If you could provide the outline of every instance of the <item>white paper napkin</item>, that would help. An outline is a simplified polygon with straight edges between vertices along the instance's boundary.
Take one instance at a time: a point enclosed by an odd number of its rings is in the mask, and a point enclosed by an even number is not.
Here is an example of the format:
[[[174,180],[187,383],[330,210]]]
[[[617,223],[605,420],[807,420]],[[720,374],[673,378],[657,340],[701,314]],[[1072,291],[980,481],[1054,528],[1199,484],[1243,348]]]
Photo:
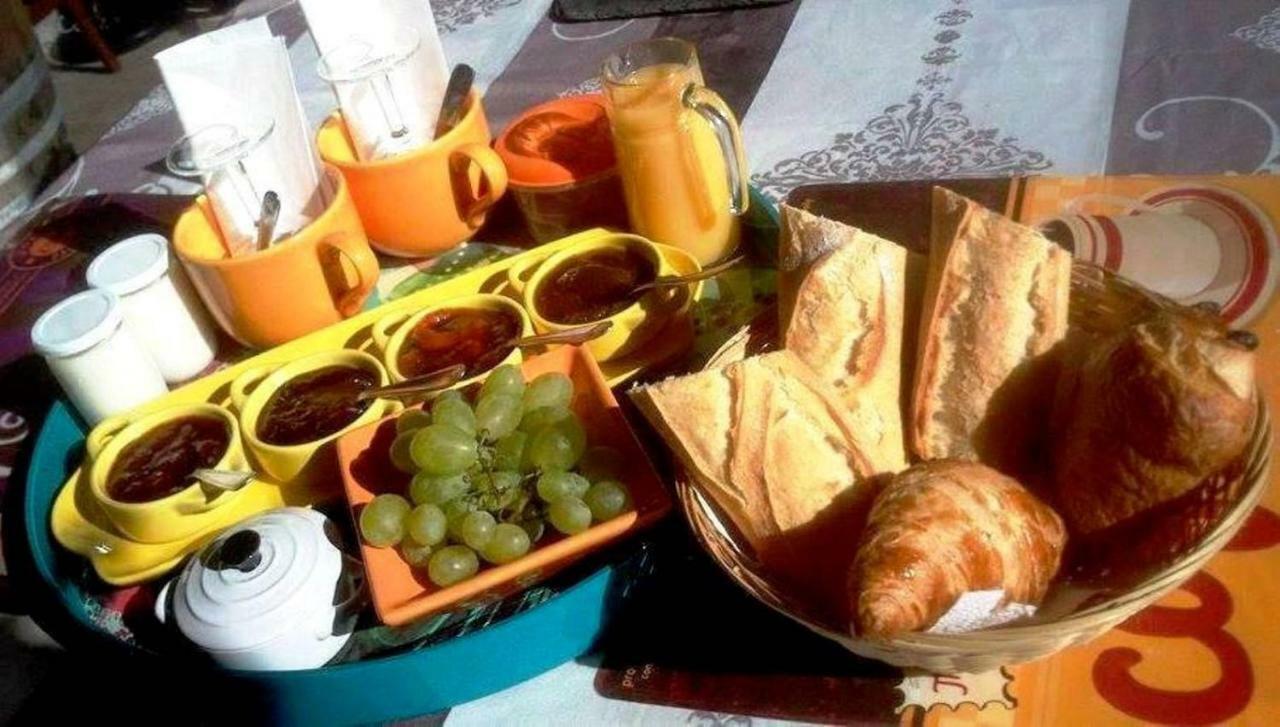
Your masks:
[[[962,595],[952,607],[929,629],[927,633],[946,634],[964,633],[997,626],[1022,618],[1034,615],[1037,610],[1036,606],[1011,602],[1004,604],[1005,596],[1003,589],[973,591]]]
[[[419,147],[432,139],[449,75],[449,67],[442,49],[436,23],[428,0],[367,0],[358,3],[347,0],[300,0],[301,5],[321,56],[352,39],[367,42],[375,48],[386,47],[388,40],[400,29],[411,29],[418,34],[418,50],[403,64],[388,74],[389,85],[408,133],[396,141],[388,137],[383,112],[369,84],[339,83],[336,88],[340,107],[361,160],[371,160]]]
[[[275,123],[271,135],[245,159],[244,165],[260,205],[261,196],[272,189],[280,196],[281,210],[276,229],[276,238],[298,230],[321,213],[327,202],[327,185],[321,185],[322,172],[295,87],[294,78],[284,39],[271,36],[265,18],[256,18],[193,38],[154,55],[185,132],[189,134],[213,124],[227,124],[247,129],[259,124],[264,117]],[[206,180],[206,189],[228,246],[233,252],[253,243],[256,237],[257,210],[250,207],[223,173]]]

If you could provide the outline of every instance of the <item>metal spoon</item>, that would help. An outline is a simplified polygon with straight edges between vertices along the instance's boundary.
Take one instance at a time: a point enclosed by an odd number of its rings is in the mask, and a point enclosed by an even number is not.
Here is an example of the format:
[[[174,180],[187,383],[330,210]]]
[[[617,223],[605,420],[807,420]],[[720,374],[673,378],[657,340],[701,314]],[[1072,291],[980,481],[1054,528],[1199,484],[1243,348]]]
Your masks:
[[[256,250],[264,250],[269,248],[273,239],[281,208],[281,204],[278,194],[272,190],[267,190],[262,199],[260,214],[256,223],[257,231]]]
[[[383,397],[397,397],[423,394],[447,388],[463,379],[466,373],[466,365],[455,364],[399,383],[367,389],[356,395],[360,401]],[[559,344],[578,345],[599,337],[612,328],[612,321],[604,320],[555,332],[510,339],[497,344],[495,348],[513,347],[520,348],[542,345]]]
[[[254,472],[200,468],[193,471],[191,476],[201,484],[220,490],[232,492],[239,490],[249,483],[254,478]]]
[[[398,383],[375,387],[361,391],[357,396],[357,401],[362,401],[384,397],[396,397],[421,394],[448,388],[464,378],[466,371],[466,366],[462,364],[456,364],[446,368],[413,378]]]
[[[746,255],[738,255],[729,259],[696,272],[683,275],[669,276],[660,276],[651,281],[636,286],[632,292],[637,293],[652,289],[684,285],[713,277],[741,263],[746,259]]]
[[[604,320],[582,325],[556,332],[535,335],[514,339],[510,339],[498,347],[509,346],[522,348],[540,345],[560,344],[577,345],[599,338],[612,328],[613,322],[609,320]]]
[[[474,70],[468,65],[464,63],[454,67],[448,80],[433,139],[438,139],[454,127],[461,121],[463,106],[472,86],[474,79]]]

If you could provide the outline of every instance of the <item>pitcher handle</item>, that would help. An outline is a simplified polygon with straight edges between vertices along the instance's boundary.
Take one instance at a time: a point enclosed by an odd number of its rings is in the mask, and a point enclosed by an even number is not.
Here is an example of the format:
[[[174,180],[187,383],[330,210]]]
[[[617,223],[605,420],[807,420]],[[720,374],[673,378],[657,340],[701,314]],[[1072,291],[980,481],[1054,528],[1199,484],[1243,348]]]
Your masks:
[[[339,231],[326,237],[322,244],[334,250],[352,266],[357,278],[355,285],[348,285],[346,290],[334,301],[338,312],[345,317],[350,317],[360,311],[365,299],[375,286],[380,272],[379,264],[367,241],[348,231]]]
[[[740,215],[747,211],[749,204],[748,180],[745,172],[747,168],[739,124],[731,109],[719,95],[706,87],[691,83],[685,89],[682,95],[682,102],[685,107],[699,114],[713,129],[723,157],[730,194],[730,213]]]
[[[1064,209],[1067,214],[1079,214],[1080,205],[1093,202],[1108,204],[1121,208],[1129,212],[1160,213],[1160,209],[1139,200],[1117,195],[1102,193],[1090,193],[1077,196],[1068,202]]]
[[[485,193],[460,215],[469,226],[478,227],[481,223],[480,217],[486,213],[501,197],[505,193],[508,183],[508,173],[500,156],[485,143],[468,143],[457,148],[454,153],[460,154],[479,167]]]

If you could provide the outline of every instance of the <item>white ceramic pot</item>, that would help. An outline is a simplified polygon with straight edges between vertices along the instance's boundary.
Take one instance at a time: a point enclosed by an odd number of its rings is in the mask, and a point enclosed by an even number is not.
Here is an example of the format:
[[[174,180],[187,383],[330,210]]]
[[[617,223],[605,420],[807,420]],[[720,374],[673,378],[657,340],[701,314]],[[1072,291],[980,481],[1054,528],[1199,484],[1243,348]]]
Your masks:
[[[343,553],[330,535],[333,526],[322,514],[306,508],[288,507],[269,511],[228,529],[188,562],[179,576],[164,586],[156,602],[157,619],[174,627],[217,662],[230,669],[277,671],[314,668],[324,665],[340,651],[350,637],[354,623],[366,600],[361,563]]]

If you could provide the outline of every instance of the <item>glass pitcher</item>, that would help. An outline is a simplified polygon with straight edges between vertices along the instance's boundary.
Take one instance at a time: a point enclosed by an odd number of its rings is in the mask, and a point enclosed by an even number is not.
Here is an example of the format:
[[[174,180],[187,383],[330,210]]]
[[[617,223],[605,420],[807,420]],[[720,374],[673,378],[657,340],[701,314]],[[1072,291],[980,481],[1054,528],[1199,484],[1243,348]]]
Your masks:
[[[684,248],[705,266],[730,256],[738,245],[740,216],[748,207],[746,168],[739,126],[731,110],[719,95],[705,87],[694,45],[676,38],[659,38],[628,45],[604,61],[602,76],[614,145],[632,230],[653,240]]]

